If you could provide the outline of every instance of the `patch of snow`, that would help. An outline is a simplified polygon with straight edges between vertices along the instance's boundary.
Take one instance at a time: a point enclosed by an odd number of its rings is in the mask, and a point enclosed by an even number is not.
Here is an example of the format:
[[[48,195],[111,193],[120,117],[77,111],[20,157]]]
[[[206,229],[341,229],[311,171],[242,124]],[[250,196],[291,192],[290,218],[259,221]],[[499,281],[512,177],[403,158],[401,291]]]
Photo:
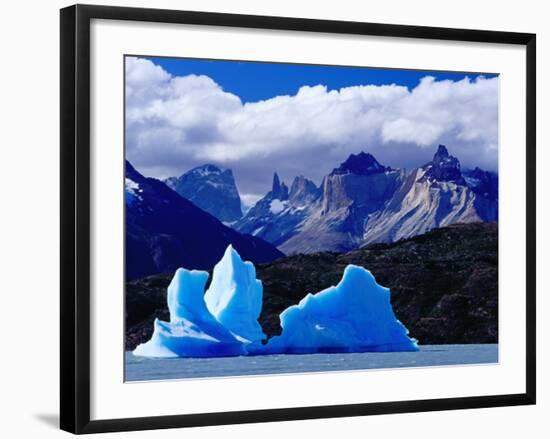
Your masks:
[[[479,179],[470,177],[464,176],[466,182],[468,186],[476,188],[481,182]]]
[[[126,204],[130,206],[137,200],[142,200],[142,197],[138,194],[144,191],[140,188],[138,183],[128,178],[125,178],[125,198]]]
[[[127,190],[131,190],[134,191],[138,189],[139,189],[139,184],[129,178],[125,178],[125,187]]]
[[[286,208],[288,203],[286,201],[282,201],[278,199],[275,199],[271,201],[270,205],[270,209],[271,213],[275,214],[275,215],[281,212]]]
[[[263,226],[256,228],[252,233],[253,236],[255,236],[265,227]]]
[[[202,177],[206,177],[212,175],[218,175],[223,172],[225,171],[225,169],[213,167],[211,166],[206,165],[201,167],[196,168],[192,171],[193,173]]]
[[[193,173],[198,175],[202,177],[205,177],[211,175],[212,172],[207,169],[203,168],[198,168],[193,171]]]

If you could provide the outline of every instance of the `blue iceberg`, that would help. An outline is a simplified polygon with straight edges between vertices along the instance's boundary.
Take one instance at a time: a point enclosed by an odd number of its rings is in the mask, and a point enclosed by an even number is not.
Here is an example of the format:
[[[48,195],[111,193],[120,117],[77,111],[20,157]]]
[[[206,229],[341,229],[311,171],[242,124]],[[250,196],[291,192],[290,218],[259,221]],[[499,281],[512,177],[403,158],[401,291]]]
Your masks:
[[[380,286],[369,271],[359,266],[348,265],[339,284],[313,295],[309,294],[296,305],[291,306],[280,314],[282,335],[272,337],[266,345],[261,343],[266,337],[258,321],[262,306],[263,289],[261,281],[257,279],[254,265],[249,261],[244,262],[233,248],[229,245],[222,259],[214,268],[212,282],[205,295],[204,291],[208,276],[207,272],[178,269],[168,288],[167,298],[170,315],[170,323],[155,319],[153,336],[149,341],[136,347],[134,354],[139,356],[156,357],[204,357],[250,355],[323,353],[332,352],[371,352],[418,351],[416,340],[409,338],[407,329],[396,317],[391,306],[389,289]]]
[[[251,354],[294,354],[340,352],[375,352],[418,351],[417,341],[408,337],[408,330],[396,317],[391,306],[389,289],[378,285],[373,275],[366,269],[353,265],[348,265],[341,280],[338,285],[326,289],[314,295],[309,294],[296,305],[291,306],[281,313],[280,318],[282,334],[272,338],[267,345],[250,349]]]
[[[153,336],[149,341],[136,347],[133,353],[138,356],[155,357],[205,357],[247,355],[242,340],[233,334],[214,318],[208,310],[204,301],[204,290],[208,277],[208,273],[201,271],[191,271],[180,268],[176,272],[168,288],[167,300],[170,316],[170,322],[165,322],[155,319]]]
[[[221,261],[214,267],[212,281],[208,290],[205,295],[206,306],[212,315],[231,332],[250,342],[256,342],[267,338],[258,321],[262,307],[263,288],[260,280],[256,279],[256,271],[254,265],[249,261],[244,262],[234,248],[229,244]]]

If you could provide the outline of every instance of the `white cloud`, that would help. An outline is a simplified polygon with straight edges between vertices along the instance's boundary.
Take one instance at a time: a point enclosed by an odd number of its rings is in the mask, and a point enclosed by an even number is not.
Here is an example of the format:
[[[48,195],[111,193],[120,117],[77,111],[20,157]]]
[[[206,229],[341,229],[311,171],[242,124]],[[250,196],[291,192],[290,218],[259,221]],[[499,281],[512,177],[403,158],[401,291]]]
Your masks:
[[[193,75],[174,77],[147,59],[126,58],[127,133],[127,157],[134,165],[147,175],[162,177],[181,174],[193,166],[209,162],[233,168],[241,192],[262,193],[270,186],[272,172],[277,171],[286,181],[299,173],[319,182],[321,177],[352,153],[364,150],[373,153],[382,163],[396,167],[411,167],[420,165],[431,157],[438,143],[445,143],[452,154],[459,158],[465,166],[477,166],[496,169],[498,147],[498,78],[466,78],[460,81],[437,81],[428,75],[412,90],[396,85],[368,85],[329,90],[323,85],[301,87],[294,96],[277,96],[263,101],[243,104],[239,97],[225,91],[209,77]]]

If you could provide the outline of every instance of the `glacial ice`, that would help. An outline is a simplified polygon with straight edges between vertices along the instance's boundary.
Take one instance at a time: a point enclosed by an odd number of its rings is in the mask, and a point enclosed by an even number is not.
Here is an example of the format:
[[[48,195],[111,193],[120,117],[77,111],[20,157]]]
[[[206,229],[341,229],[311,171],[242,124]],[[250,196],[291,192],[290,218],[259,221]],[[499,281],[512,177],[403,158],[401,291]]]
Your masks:
[[[212,281],[208,290],[205,295],[206,306],[212,315],[231,332],[251,342],[259,341],[266,338],[258,321],[262,306],[263,289],[261,281],[256,278],[256,271],[254,265],[249,261],[244,262],[234,248],[229,244],[220,262],[214,267]]]
[[[209,291],[203,294],[209,273],[201,271],[178,269],[168,288],[167,302],[170,314],[170,322],[165,322],[155,319],[152,339],[134,349],[134,355],[152,357],[204,357],[250,355],[343,352],[371,352],[418,351],[417,341],[408,337],[408,330],[396,318],[391,305],[389,289],[380,286],[369,271],[359,266],[348,265],[339,284],[313,295],[309,294],[296,305],[291,306],[280,314],[282,335],[272,337],[266,345],[260,342],[266,338],[258,321],[262,306],[263,289],[261,281],[257,279],[254,265],[250,262],[244,262],[233,248],[229,246],[220,262],[215,266]]]
[[[408,330],[396,318],[391,305],[389,289],[378,285],[373,275],[366,269],[353,265],[348,265],[341,280],[337,286],[328,288],[314,295],[309,294],[296,305],[291,306],[281,313],[280,320],[283,329],[281,335],[273,337],[266,346],[254,346],[249,349],[250,354],[296,354],[326,352],[369,352],[418,351],[417,341],[408,337]]]
[[[138,356],[155,357],[207,357],[245,355],[243,341],[233,334],[212,316],[208,310],[204,301],[204,290],[208,277],[208,273],[201,271],[191,271],[180,268],[176,272],[168,288],[167,299],[170,317],[170,322],[165,322],[155,319],[153,336],[149,341],[136,347],[133,353]]]

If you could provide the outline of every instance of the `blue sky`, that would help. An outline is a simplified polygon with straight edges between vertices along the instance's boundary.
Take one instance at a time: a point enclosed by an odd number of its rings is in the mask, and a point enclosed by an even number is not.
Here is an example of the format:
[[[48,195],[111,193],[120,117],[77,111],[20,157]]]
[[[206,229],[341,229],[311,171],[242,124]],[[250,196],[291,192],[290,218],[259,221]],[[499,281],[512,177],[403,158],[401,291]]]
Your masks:
[[[411,89],[417,86],[422,78],[428,75],[434,77],[437,81],[444,80],[458,81],[466,77],[475,78],[478,74],[459,72],[437,72],[431,71],[358,67],[324,66],[296,64],[209,60],[178,58],[147,57],[155,64],[161,67],[173,76],[183,76],[192,74],[209,76],[225,90],[240,97],[243,102],[254,102],[267,99],[281,95],[293,95],[304,85],[314,86],[319,84],[326,85],[328,90],[337,90],[344,87],[369,84],[374,85],[396,84],[405,86]],[[483,74],[488,78],[496,76],[495,74]]]

